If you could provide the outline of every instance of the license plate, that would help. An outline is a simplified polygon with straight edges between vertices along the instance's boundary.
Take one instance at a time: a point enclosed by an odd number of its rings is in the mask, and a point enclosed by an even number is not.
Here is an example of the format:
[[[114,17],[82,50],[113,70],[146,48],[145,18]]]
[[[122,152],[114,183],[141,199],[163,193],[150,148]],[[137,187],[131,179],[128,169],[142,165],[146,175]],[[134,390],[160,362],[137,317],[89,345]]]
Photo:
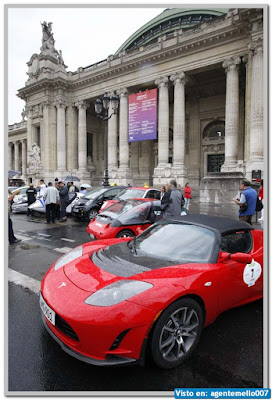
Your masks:
[[[55,325],[55,313],[47,304],[43,298],[41,294],[40,295],[40,307],[43,313],[48,320],[54,325]]]

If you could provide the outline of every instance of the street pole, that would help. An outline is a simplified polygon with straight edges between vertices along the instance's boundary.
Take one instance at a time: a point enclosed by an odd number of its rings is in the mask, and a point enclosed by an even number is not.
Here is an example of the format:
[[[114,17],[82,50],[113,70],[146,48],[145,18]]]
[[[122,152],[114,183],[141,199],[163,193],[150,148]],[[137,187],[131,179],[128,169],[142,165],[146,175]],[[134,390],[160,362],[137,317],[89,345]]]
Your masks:
[[[108,187],[110,186],[109,182],[108,167],[108,118],[108,110],[105,110],[105,115],[104,119],[105,123],[105,172],[104,176],[103,185],[104,187]]]

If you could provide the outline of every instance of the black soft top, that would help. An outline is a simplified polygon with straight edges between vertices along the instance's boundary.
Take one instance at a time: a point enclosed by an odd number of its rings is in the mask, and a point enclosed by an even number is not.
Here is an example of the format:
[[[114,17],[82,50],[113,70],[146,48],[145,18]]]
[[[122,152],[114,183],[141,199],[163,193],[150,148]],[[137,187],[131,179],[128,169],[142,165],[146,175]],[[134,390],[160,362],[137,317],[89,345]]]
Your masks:
[[[184,222],[204,226],[208,228],[216,229],[222,235],[224,235],[239,231],[249,231],[255,229],[251,225],[245,222],[240,220],[227,217],[223,217],[215,216],[200,214],[189,214],[174,220],[164,220],[163,223],[165,222],[167,223],[176,221],[177,222]]]

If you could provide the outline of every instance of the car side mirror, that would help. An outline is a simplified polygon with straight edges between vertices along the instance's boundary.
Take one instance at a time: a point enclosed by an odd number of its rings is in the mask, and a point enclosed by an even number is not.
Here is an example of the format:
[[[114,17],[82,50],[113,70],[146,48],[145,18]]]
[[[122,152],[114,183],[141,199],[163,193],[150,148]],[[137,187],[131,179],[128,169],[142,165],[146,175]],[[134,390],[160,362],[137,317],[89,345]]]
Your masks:
[[[227,260],[231,260],[242,263],[250,264],[252,261],[252,256],[249,254],[239,252],[231,254],[232,253],[222,252],[221,252],[219,256],[219,262],[225,261]]]

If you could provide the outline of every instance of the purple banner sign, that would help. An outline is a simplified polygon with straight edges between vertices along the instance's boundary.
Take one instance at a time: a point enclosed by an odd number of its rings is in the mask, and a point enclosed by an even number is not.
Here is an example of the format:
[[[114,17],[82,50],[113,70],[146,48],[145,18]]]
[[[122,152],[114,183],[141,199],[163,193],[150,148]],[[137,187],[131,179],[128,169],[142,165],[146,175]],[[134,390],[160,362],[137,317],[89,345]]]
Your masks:
[[[141,141],[146,140],[157,139],[157,89],[152,89],[146,91],[137,93],[135,94],[129,95],[129,142]]]

